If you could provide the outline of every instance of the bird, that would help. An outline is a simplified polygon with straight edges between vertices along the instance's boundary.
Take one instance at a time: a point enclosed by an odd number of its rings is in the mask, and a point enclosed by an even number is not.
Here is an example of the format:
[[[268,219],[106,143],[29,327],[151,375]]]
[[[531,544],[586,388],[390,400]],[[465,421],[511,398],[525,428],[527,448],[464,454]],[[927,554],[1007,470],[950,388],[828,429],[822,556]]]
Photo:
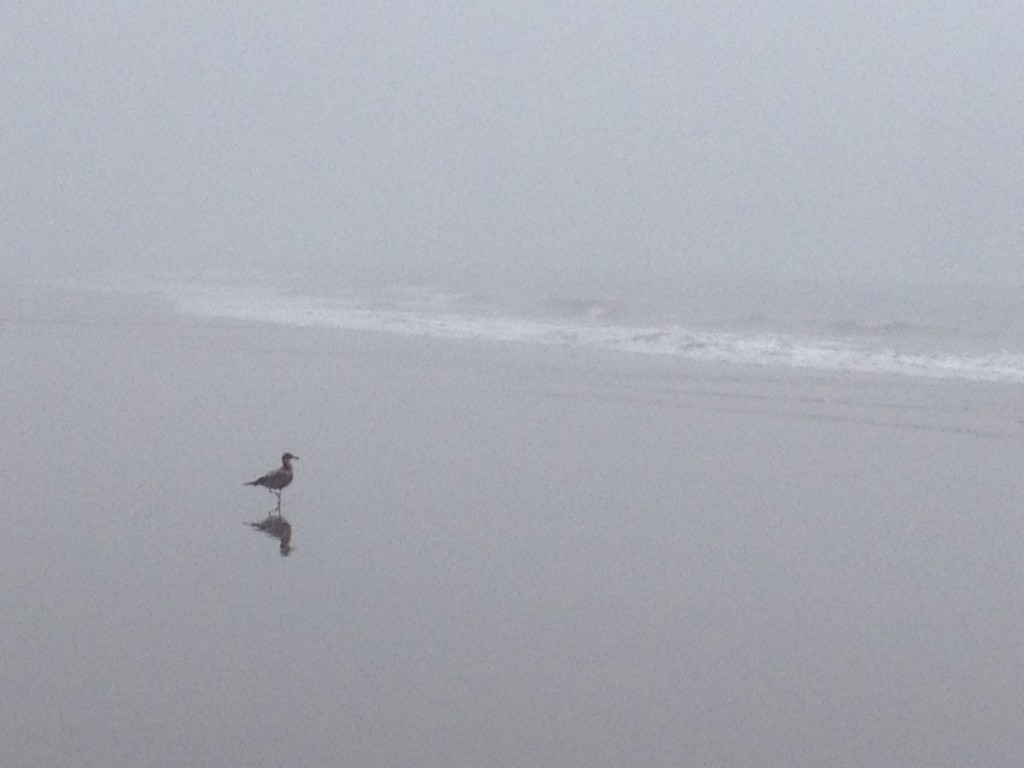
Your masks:
[[[260,486],[264,487],[277,496],[277,511],[280,516],[281,491],[291,483],[293,478],[293,470],[291,462],[300,458],[286,451],[282,456],[282,466],[268,472],[256,479],[243,484],[249,486]]]

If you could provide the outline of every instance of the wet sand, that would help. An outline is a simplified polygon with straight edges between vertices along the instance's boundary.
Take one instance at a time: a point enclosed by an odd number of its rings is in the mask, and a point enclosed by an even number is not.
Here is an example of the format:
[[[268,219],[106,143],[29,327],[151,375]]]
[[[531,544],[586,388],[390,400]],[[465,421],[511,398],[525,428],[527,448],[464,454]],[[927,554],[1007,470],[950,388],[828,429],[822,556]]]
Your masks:
[[[1023,428],[1019,387],[862,377],[814,376],[623,357],[207,321],[175,315],[145,301],[81,295],[55,303],[37,298],[9,302],[0,323],[5,535],[0,543],[0,637],[5,695],[0,698],[0,741],[9,764],[60,766],[300,765],[317,766],[717,766],[1016,765],[1024,757]],[[285,449],[301,456],[282,508],[293,529],[291,556],[242,522],[259,521],[274,504],[272,495],[241,483],[276,464]]]

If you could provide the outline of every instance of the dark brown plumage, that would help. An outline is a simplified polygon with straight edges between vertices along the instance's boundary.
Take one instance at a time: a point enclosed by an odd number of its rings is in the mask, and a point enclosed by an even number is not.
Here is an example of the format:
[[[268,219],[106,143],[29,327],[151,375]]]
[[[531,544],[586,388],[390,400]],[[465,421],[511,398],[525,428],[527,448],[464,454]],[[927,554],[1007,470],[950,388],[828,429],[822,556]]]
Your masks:
[[[249,486],[260,486],[266,488],[278,497],[278,512],[280,512],[280,498],[281,490],[289,485],[293,479],[293,470],[291,462],[299,458],[287,452],[282,455],[282,466],[269,472],[258,478],[243,484]]]

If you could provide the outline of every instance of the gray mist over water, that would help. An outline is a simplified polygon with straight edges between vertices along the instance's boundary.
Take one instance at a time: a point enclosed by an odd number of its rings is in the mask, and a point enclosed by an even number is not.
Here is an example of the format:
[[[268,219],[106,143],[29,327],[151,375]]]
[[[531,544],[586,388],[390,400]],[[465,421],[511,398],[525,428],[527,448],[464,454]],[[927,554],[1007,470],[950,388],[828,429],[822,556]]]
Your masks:
[[[669,292],[704,276],[795,277],[819,281],[1019,281],[1023,239],[1019,180],[1024,174],[1019,86],[1024,71],[1024,11],[1009,1],[973,6],[925,3],[741,4],[440,3],[419,9],[400,3],[331,5],[263,2],[236,9],[188,2],[154,9],[127,3],[23,4],[7,9],[2,27],[3,185],[5,272],[245,268],[286,264],[351,281],[393,280],[474,287],[510,285],[575,294]]]
[[[16,3],[0,12],[0,360],[0,467],[6,472],[0,543],[0,746],[11,765],[154,767],[193,765],[428,766],[1019,766],[1024,758],[1022,555],[1024,314],[1021,303],[1024,11],[1017,3],[496,3],[132,3]],[[241,483],[270,468],[285,449],[302,456],[284,501],[293,552],[242,523],[265,521],[272,498]]]

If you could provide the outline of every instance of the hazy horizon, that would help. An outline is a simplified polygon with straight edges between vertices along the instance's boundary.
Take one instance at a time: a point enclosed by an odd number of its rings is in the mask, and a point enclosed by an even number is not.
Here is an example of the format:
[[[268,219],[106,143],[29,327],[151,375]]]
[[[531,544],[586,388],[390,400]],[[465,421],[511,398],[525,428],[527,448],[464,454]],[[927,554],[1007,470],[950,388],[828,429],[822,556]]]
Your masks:
[[[852,2],[438,2],[56,3],[45,0],[0,11],[0,357],[0,464],[6,471],[0,562],[1,745],[12,765],[82,768],[310,765],[438,767],[1009,768],[1024,764],[1024,548],[1024,409],[1024,196],[1024,6],[1018,3]],[[264,519],[273,497],[244,485],[287,451],[302,457],[282,502],[296,551],[282,559],[278,543],[241,524]]]
[[[115,3],[17,5],[5,12],[0,60],[8,75],[0,86],[6,107],[0,145],[4,169],[3,259],[12,274],[68,269],[257,268],[282,264],[362,275],[489,281],[660,285],[704,273],[788,275],[813,279],[1019,281],[1024,238],[1019,180],[1024,174],[1019,83],[1024,70],[1024,10],[1005,1],[976,7],[877,1],[821,5],[807,1],[763,8],[737,4],[442,4],[420,9],[394,3],[340,7],[263,1],[239,9],[190,2],[157,8]]]

